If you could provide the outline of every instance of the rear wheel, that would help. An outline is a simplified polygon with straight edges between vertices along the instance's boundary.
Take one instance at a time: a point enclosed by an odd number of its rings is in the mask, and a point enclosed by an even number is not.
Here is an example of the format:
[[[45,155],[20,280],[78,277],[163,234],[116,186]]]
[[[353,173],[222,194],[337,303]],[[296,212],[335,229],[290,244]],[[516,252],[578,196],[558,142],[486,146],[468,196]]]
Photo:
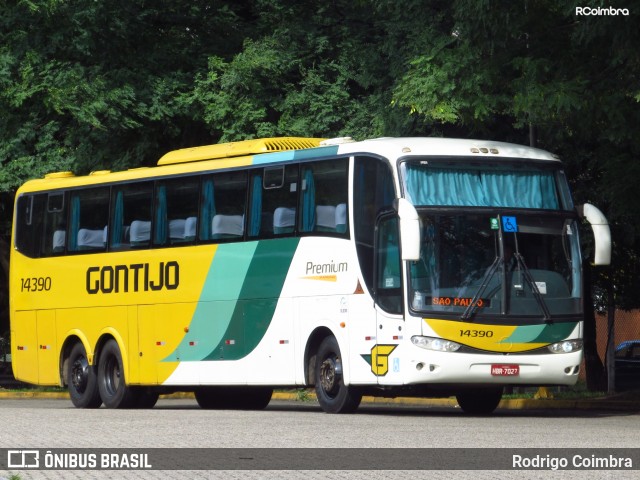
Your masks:
[[[101,351],[98,366],[98,387],[102,401],[107,408],[130,408],[135,406],[136,400],[136,391],[132,388],[127,386],[125,379],[122,358],[120,350],[116,341],[111,338],[104,346]]]
[[[355,411],[358,407],[361,401],[362,395],[356,388],[344,385],[341,353],[336,338],[331,336],[324,339],[320,345],[316,358],[315,373],[315,388],[318,401],[322,409],[328,413],[350,413]]]
[[[90,366],[83,343],[79,342],[73,346],[68,360],[67,375],[68,388],[71,400],[74,406],[81,408],[97,408],[101,406],[102,402],[98,387],[96,370],[95,366]]]
[[[491,414],[497,407],[501,399],[503,392],[503,387],[491,387],[493,388],[480,389],[464,391],[457,394],[456,397],[459,405],[464,412],[470,414],[485,415]]]
[[[135,408],[144,409],[153,408],[157,402],[159,397],[159,392],[151,388],[145,387],[135,387],[135,401],[133,407]]]

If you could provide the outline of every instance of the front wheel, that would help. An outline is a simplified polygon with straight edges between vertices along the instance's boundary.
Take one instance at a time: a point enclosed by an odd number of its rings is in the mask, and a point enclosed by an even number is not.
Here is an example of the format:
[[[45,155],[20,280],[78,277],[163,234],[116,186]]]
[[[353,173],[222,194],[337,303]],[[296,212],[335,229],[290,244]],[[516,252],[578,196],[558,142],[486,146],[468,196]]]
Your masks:
[[[456,398],[460,407],[465,413],[479,415],[487,415],[492,413],[497,407],[501,399],[503,392],[503,387],[493,387],[491,388],[487,388],[471,390],[466,390],[457,394]]]
[[[107,408],[130,408],[135,406],[137,392],[126,384],[121,353],[116,340],[110,339],[104,346],[100,354],[98,365],[98,387],[102,401]]]
[[[342,358],[337,341],[333,335],[324,339],[320,345],[317,354],[315,368],[315,387],[317,399],[324,412],[331,413],[350,413],[355,411],[358,407],[361,401],[362,395],[358,390],[353,387],[347,386],[344,383],[342,363]]]
[[[86,351],[82,343],[78,342],[73,346],[68,360],[67,377],[68,388],[71,400],[74,406],[80,408],[97,408],[101,406],[102,402],[98,388],[97,377],[95,366],[89,365]]]

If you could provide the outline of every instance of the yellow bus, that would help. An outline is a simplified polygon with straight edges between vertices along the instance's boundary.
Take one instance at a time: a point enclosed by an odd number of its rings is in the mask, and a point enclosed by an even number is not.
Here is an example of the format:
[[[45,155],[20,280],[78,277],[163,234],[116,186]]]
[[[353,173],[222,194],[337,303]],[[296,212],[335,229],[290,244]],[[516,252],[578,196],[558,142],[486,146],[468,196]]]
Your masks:
[[[578,224],[581,214],[593,224],[596,240],[596,263],[608,263],[611,243],[605,217],[593,206],[574,207],[560,161],[549,152],[506,143],[432,138],[385,138],[362,141],[289,137],[262,139],[177,150],[163,156],[156,167],[115,172],[98,171],[82,177],[63,171],[25,183],[16,194],[10,273],[11,345],[15,378],[32,384],[67,386],[75,407],[151,408],[162,392],[191,391],[202,408],[265,408],[275,387],[314,387],[322,410],[334,413],[355,411],[363,395],[456,396],[463,410],[474,413],[494,411],[506,385],[572,385],[577,380],[582,357],[582,282]]]

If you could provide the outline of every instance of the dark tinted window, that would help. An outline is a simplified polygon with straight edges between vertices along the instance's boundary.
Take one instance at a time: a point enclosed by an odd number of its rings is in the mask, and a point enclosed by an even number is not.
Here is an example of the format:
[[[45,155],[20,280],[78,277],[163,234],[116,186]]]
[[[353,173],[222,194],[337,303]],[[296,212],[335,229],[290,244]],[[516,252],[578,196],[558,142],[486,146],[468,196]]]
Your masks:
[[[395,195],[392,173],[387,163],[379,159],[367,157],[357,157],[355,161],[354,196],[354,225],[356,245],[359,261],[365,282],[370,292],[373,292],[373,266],[374,254],[373,249],[375,224],[377,216],[381,211],[391,208]]]

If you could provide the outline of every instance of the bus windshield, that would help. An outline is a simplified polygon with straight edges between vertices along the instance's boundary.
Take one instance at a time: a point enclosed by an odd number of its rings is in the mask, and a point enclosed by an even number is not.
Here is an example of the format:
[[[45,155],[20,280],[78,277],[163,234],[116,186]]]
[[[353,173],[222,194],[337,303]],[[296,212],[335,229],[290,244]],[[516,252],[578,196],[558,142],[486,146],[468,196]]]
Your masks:
[[[423,232],[420,260],[410,264],[411,306],[416,311],[450,313],[465,321],[476,315],[531,316],[545,320],[558,315],[579,315],[582,309],[580,298],[580,263],[576,221],[570,218],[539,215],[496,215],[492,213],[431,213],[421,212]],[[515,231],[504,231],[511,228]]]
[[[581,264],[576,220],[563,176],[555,170],[532,167],[477,166],[459,168],[428,165],[424,161],[403,164],[404,192],[419,211],[422,227],[422,240],[420,260],[410,263],[410,307],[420,313],[436,313],[468,322],[477,316],[494,318],[496,322],[507,322],[514,316],[529,317],[535,322],[549,321],[559,316],[574,317],[581,314]]]

